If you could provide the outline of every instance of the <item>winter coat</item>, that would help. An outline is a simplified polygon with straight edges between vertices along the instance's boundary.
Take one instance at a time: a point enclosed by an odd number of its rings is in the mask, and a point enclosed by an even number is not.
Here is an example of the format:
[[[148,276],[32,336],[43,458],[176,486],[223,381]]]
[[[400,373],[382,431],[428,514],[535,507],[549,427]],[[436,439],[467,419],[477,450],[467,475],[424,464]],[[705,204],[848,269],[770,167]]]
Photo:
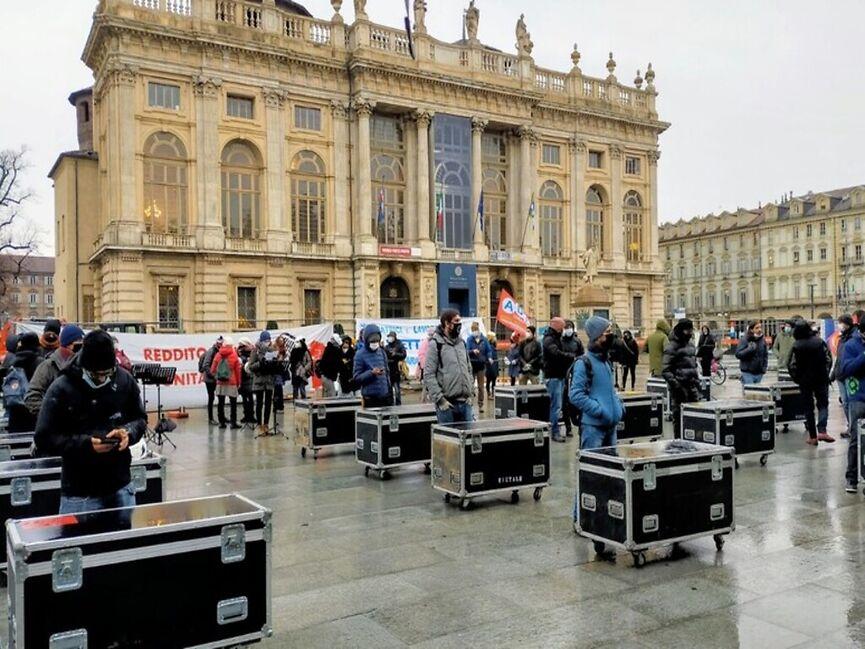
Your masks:
[[[807,322],[802,321],[795,325],[793,335],[795,341],[792,350],[788,367],[791,377],[795,383],[804,388],[816,388],[828,385],[832,362],[831,354],[826,343],[818,334],[814,333]]]
[[[353,369],[356,352],[354,346],[349,346],[348,350],[343,351],[340,347],[340,362],[339,379],[341,388],[343,393],[354,392],[357,388],[353,378]]]
[[[576,358],[583,355],[585,352],[582,342],[575,332],[572,336],[562,336],[561,341],[562,348],[565,353],[572,354]]]
[[[669,387],[671,402],[677,404],[695,402],[700,399],[700,381],[696,358],[696,350],[690,339],[684,340],[680,329],[676,327],[670,335],[663,354],[662,375]]]
[[[439,326],[434,334],[427,351],[424,369],[424,385],[431,402],[438,405],[444,399],[452,403],[456,401],[465,401],[471,398],[474,392],[474,383],[465,342],[459,337],[455,338],[445,335],[443,328]]]
[[[63,368],[73,357],[66,357],[67,351],[62,349],[58,349],[40,364],[29,383],[28,390],[25,399],[26,406],[33,416],[37,417],[47,390],[60,374]]]
[[[210,373],[215,377],[217,376],[218,368],[221,361],[225,359],[229,366],[230,376],[229,380],[222,380],[216,379],[218,384],[228,386],[240,387],[242,380],[242,365],[235,349],[230,345],[222,345],[214,358],[210,368]]]
[[[596,348],[590,347],[587,357],[592,367],[591,382],[587,377],[585,361],[576,362],[573,367],[568,395],[569,400],[582,414],[583,424],[605,429],[614,429],[622,419],[624,412],[624,406],[614,387],[612,371],[605,356],[598,352]]]
[[[92,388],[82,379],[82,371],[77,357],[67,364],[47,391],[36,427],[35,442],[40,455],[62,456],[61,492],[68,497],[104,496],[115,492],[129,484],[131,455],[129,449],[98,454],[93,450],[91,438],[103,436],[115,428],[125,428],[129,434],[129,446],[137,443],[143,437],[146,427],[146,418],[137,383],[128,372],[119,367],[110,385],[97,389]]]
[[[251,350],[247,349],[242,350],[238,348],[237,353],[242,366],[240,392],[243,393],[251,393],[253,389],[253,378],[247,367],[251,354]]]
[[[467,350],[472,372],[477,373],[486,369],[493,355],[493,350],[488,340],[481,335],[480,339],[476,339],[473,332],[468,338],[466,342],[466,348]]]
[[[519,358],[521,374],[531,374],[536,375],[540,373],[542,362],[542,347],[535,336],[531,339],[526,339],[520,342],[520,354]]]
[[[544,336],[543,341],[543,365],[545,378],[550,379],[564,379],[570,367],[573,363],[576,357],[563,349],[562,339],[562,335],[554,329],[550,327]]]
[[[374,334],[380,334],[380,329],[375,325],[368,325],[364,329],[364,345],[355,352],[353,371],[353,379],[360,387],[362,396],[369,398],[384,398],[391,394],[391,382],[388,367],[387,354],[381,346],[373,352],[369,347],[369,339]],[[372,372],[376,368],[383,368],[384,372],[377,375]]]
[[[216,382],[215,377],[211,374],[210,369],[215,355],[219,348],[215,345],[213,345],[205,352],[200,362],[199,367],[203,375],[203,382],[213,384]]]
[[[292,384],[298,386],[305,386],[312,373],[313,360],[307,346],[296,345],[291,351],[289,358],[289,364],[291,368],[291,372]]]
[[[710,359],[714,357],[715,340],[711,333],[707,334],[701,333],[697,347],[697,356],[701,359]]]
[[[768,368],[768,352],[765,340],[762,336],[755,339],[749,334],[747,334],[740,339],[735,353],[736,357],[740,362],[740,371],[752,374],[759,375],[765,374]]]
[[[17,405],[7,409],[9,416],[7,428],[8,432],[31,432],[35,429],[38,412],[34,413],[30,411],[27,405]],[[39,366],[43,362],[42,349],[38,347],[34,349],[19,349],[16,353],[11,367],[21,368],[28,379],[28,388]]]
[[[773,343],[773,348],[777,355],[779,368],[787,368],[789,363],[794,343],[795,342],[793,332],[789,333],[785,333],[782,329],[776,337]]]
[[[17,346],[19,336],[11,333],[7,336],[6,343],[6,353],[0,366],[0,379],[4,378],[9,368],[11,368],[15,358],[15,350]]]
[[[830,382],[843,379],[840,372],[841,363],[843,356],[846,344],[857,331],[856,327],[851,327],[839,335],[835,356],[834,364],[830,373]]]
[[[846,343],[839,370],[840,378],[844,380],[848,398],[853,401],[865,402],[865,340],[859,331],[855,331]]]
[[[406,359],[407,355],[406,347],[403,342],[398,339],[391,343],[384,344],[384,348],[388,359],[388,367],[390,375],[394,381],[399,381],[401,377],[400,370],[400,363]]]
[[[663,357],[665,348],[668,342],[671,329],[670,325],[664,320],[658,320],[656,324],[656,330],[647,338],[646,345],[646,352],[649,354],[650,368],[651,373],[655,376],[660,376],[663,370]]]
[[[248,368],[253,378],[252,385],[253,391],[270,391],[274,389],[275,383],[275,374],[265,373],[266,358],[268,354],[272,354],[272,358],[276,359],[276,352],[269,343],[265,341],[260,341],[253,347],[248,364]]]
[[[519,376],[521,368],[520,355],[520,348],[519,344],[513,344],[509,349],[506,356],[507,361],[509,361],[508,366],[508,376],[515,378]]]
[[[318,363],[317,368],[319,375],[332,381],[336,381],[339,377],[341,366],[341,345],[333,341],[329,341],[326,346]]]
[[[636,367],[639,359],[639,346],[637,342],[633,337],[629,338],[624,338],[623,336],[619,350],[619,361],[623,366],[630,367]]]

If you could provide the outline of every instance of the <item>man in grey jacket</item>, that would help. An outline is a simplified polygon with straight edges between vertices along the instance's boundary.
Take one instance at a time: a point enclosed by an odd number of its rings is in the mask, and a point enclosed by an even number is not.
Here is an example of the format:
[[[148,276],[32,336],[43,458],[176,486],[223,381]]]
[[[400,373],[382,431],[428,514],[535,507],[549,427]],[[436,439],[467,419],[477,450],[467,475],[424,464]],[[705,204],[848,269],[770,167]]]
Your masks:
[[[60,374],[62,370],[82,346],[84,334],[81,328],[74,324],[66,324],[62,329],[59,338],[59,347],[55,350],[40,363],[28,385],[28,390],[25,396],[25,404],[29,412],[34,416],[38,416],[45,395],[48,389]]]
[[[440,323],[430,341],[426,355],[423,377],[424,386],[431,402],[436,405],[436,412],[439,423],[450,423],[474,420],[471,401],[474,391],[474,383],[465,343],[460,335],[461,327],[461,320],[459,312],[453,309],[446,309],[441,314]]]

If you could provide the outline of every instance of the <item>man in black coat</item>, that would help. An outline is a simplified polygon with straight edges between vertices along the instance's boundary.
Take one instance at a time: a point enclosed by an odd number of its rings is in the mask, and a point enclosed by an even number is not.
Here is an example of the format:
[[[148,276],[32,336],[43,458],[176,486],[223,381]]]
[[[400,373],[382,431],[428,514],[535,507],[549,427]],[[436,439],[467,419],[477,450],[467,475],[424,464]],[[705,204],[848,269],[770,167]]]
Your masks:
[[[809,435],[806,443],[815,447],[821,441],[832,443],[836,440],[827,433],[828,409],[828,391],[832,361],[831,355],[827,345],[805,320],[800,320],[795,324],[793,332],[794,342],[788,367],[792,380],[799,385],[801,394],[806,406],[806,429]],[[817,418],[815,423],[815,403],[817,411]]]
[[[585,351],[582,343],[576,332],[575,323],[571,320],[565,320],[565,327],[562,333],[561,343],[562,349],[565,353],[571,354],[575,359],[583,355]],[[569,391],[569,384],[570,370],[566,374],[563,389],[563,418],[565,422],[566,437],[573,437],[571,413],[573,407],[568,397]]]
[[[400,371],[400,364],[407,358],[407,351],[403,342],[399,340],[395,331],[390,331],[387,336],[387,341],[384,347],[388,362],[388,367],[393,393],[394,405],[402,405],[401,392],[401,385],[402,375]]]
[[[63,457],[60,513],[65,514],[131,506],[135,504],[135,492],[131,483],[129,446],[138,442],[146,431],[146,416],[137,384],[130,374],[116,365],[112,337],[104,331],[96,330],[85,336],[81,351],[62,371],[46,393],[36,427],[35,442],[40,454]]]
[[[551,434],[552,440],[558,442],[566,442],[566,435],[560,435],[559,422],[561,415],[564,385],[566,376],[575,359],[574,355],[564,350],[562,343],[565,321],[560,317],[553,317],[543,339],[543,363],[547,389],[550,396],[550,412]]]
[[[674,436],[679,438],[681,431],[681,420],[680,413],[682,404],[696,402],[700,397],[699,389],[700,385],[699,373],[697,368],[696,351],[693,342],[693,322],[688,319],[682,319],[675,325],[664,350],[662,375],[668,385],[671,414],[673,418]]]

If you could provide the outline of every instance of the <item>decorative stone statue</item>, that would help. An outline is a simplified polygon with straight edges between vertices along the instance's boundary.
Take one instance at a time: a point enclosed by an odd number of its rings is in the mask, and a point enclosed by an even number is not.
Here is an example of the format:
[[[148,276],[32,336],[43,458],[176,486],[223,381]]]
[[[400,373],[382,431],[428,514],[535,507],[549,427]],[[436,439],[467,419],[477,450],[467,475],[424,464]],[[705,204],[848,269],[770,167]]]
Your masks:
[[[340,11],[343,3],[343,0],[331,0],[331,4],[333,9],[336,14],[339,14]]]
[[[426,33],[425,18],[427,7],[426,0],[414,0],[413,10],[414,12],[414,28],[417,33]]]
[[[524,20],[524,14],[521,15],[516,25],[516,34],[518,55],[531,55],[533,48],[533,43],[530,34],[527,30]]]
[[[589,285],[593,285],[594,279],[597,275],[598,267],[598,262],[595,252],[591,246],[585,252],[580,255],[580,260],[582,263],[585,270],[584,282]]]
[[[477,35],[479,20],[479,9],[475,5],[475,0],[470,0],[470,3],[465,15],[466,32],[469,40],[473,41],[477,40]]]
[[[366,18],[367,16],[365,9],[366,5],[366,0],[354,0],[355,14],[356,18]]]

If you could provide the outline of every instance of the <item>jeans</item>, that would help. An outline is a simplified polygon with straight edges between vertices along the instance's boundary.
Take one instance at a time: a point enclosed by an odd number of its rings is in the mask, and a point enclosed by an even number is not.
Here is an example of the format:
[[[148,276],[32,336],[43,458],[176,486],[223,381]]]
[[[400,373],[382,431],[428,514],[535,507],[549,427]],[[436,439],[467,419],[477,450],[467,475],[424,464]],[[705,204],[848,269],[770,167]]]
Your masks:
[[[763,378],[763,374],[754,374],[747,372],[741,371],[741,381],[742,385],[757,384],[761,383]]]
[[[436,411],[437,420],[439,424],[455,423],[460,422],[471,422],[474,418],[471,403],[467,402],[451,402],[451,407],[445,411],[437,406]]]
[[[205,386],[207,391],[207,407],[208,421],[211,422],[215,421],[214,418],[213,409],[215,397],[215,391],[216,385],[215,381],[213,382],[205,382]]]
[[[337,389],[335,381],[332,380],[326,377],[321,377],[322,389],[322,396],[326,398],[331,397],[337,397]]]
[[[627,379],[629,372],[631,379],[631,390],[633,391],[635,388],[636,371],[636,367],[632,365],[622,365],[622,382],[621,387],[623,390],[627,389]]]
[[[109,495],[85,497],[61,495],[59,514],[69,514],[89,512],[106,509],[131,507],[136,505],[136,498],[134,489],[131,483]]]
[[[267,425],[270,420],[271,409],[273,404],[273,389],[255,390],[255,420],[258,425]],[[262,408],[263,410],[263,419],[262,416]]]
[[[562,396],[564,380],[556,378],[549,378],[546,384],[547,390],[550,396],[550,410],[549,419],[551,426],[551,434],[554,439],[558,438],[560,434],[559,429],[559,420],[561,415],[562,403]]]
[[[844,413],[846,422],[847,422],[849,426],[850,419],[849,414],[849,407],[850,403],[848,394],[846,388],[845,382],[841,380],[835,381],[839,391],[839,396]]]
[[[394,405],[402,405],[401,392],[401,378],[397,375],[392,378],[393,401]]]
[[[805,417],[806,415],[805,425],[810,437],[815,438],[818,433],[825,433],[827,429],[828,411],[828,385],[810,387],[800,386],[800,391],[806,406]],[[817,410],[817,420],[815,425],[815,417],[814,413],[815,401]]]
[[[857,483],[859,479],[859,439],[858,422],[860,418],[865,418],[865,402],[854,400],[849,400],[849,421],[848,430],[850,434],[847,453],[847,465],[845,477],[848,483]]]
[[[581,450],[587,450],[604,447],[615,446],[617,442],[617,435],[615,427],[605,428],[598,427],[588,424],[583,424],[580,429],[580,446]],[[579,502],[578,497],[575,497],[573,517],[575,522],[579,520]]]

